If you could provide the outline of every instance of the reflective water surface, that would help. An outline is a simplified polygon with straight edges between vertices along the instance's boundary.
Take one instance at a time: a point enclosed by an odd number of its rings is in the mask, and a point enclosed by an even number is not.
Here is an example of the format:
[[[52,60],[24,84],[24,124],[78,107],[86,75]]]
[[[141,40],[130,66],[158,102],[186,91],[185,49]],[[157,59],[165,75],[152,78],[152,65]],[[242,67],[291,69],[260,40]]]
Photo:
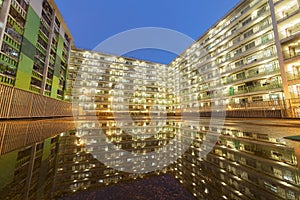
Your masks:
[[[135,183],[131,188],[141,188],[147,183],[158,195],[162,191],[174,191],[169,193],[164,193],[161,197],[168,195],[168,199],[288,199],[300,200],[300,181],[299,177],[300,163],[300,142],[283,138],[287,136],[300,135],[300,121],[294,120],[266,119],[226,119],[224,126],[216,120],[212,122],[208,118],[197,121],[193,119],[183,120],[179,117],[169,118],[164,121],[156,121],[152,122],[143,118],[120,124],[107,117],[96,121],[88,119],[77,119],[75,124],[72,118],[67,118],[40,120],[6,121],[0,122],[0,199],[47,199],[72,198],[89,199],[98,195],[104,199],[110,196],[120,199],[113,193],[120,192],[126,200],[126,193],[122,188],[127,190],[129,197],[130,184]],[[141,199],[154,199],[149,193],[142,193],[137,189]],[[103,191],[90,196],[84,192],[96,190]],[[153,188],[150,182],[138,182],[150,178],[153,182]],[[171,184],[162,184],[161,179]]]

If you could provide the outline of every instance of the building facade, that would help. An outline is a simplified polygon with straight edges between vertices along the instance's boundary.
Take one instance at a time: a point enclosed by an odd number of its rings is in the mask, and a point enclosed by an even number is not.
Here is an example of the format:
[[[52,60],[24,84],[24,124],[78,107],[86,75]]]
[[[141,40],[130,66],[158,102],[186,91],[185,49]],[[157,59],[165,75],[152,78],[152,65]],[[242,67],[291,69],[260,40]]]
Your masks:
[[[1,48],[0,55],[0,83],[8,85],[20,89],[57,99],[63,100],[66,84],[67,72],[69,53],[72,43],[72,37],[60,13],[53,0],[45,1],[36,0],[32,1],[24,0],[6,0],[1,2],[0,7],[0,44]]]
[[[286,116],[299,116],[298,110],[297,97],[297,71],[290,68],[296,69],[299,58],[297,54],[297,46],[294,42],[298,40],[296,24],[298,23],[299,1],[253,1],[242,1],[238,4],[221,19],[184,52],[169,65],[170,74],[169,81],[176,80],[173,82],[179,86],[174,90],[178,99],[174,99],[174,109],[200,110],[204,112],[218,107],[227,111],[227,116],[245,117],[265,116],[256,112],[267,112],[272,110],[273,114],[268,117],[273,117],[277,115]],[[292,44],[296,48],[290,47],[290,56],[287,58],[287,50]],[[181,81],[180,85],[177,83],[179,78]],[[279,16],[284,14],[284,18]],[[285,112],[280,112],[284,108]]]
[[[171,103],[168,97],[171,94],[167,87],[167,66],[162,64],[154,63],[128,58],[89,51],[77,49],[73,49],[71,54],[68,83],[67,99],[73,100],[74,103],[78,103],[78,108],[80,108],[79,115],[92,113],[101,116],[112,116],[113,114],[128,115],[136,118],[141,117],[149,117],[150,112],[157,115],[167,112]]]
[[[299,117],[298,86],[298,73],[297,68],[299,60],[298,47],[298,28],[299,1],[254,1],[246,0],[239,3],[179,56],[166,66],[153,63],[152,66],[158,66],[161,70],[147,68],[151,71],[140,71],[141,76],[157,76],[164,73],[164,79],[157,79],[157,84],[162,85],[161,89],[153,90],[159,97],[153,96],[156,100],[162,98],[169,113],[177,115],[183,112],[199,112],[209,116],[212,111],[219,110],[226,111],[228,117]],[[121,62],[135,63],[135,61],[128,61],[124,58],[105,55],[113,60],[109,62],[122,67],[117,70],[107,65],[107,61],[94,59],[93,63],[104,63],[98,70],[105,69],[106,77],[100,81],[107,83],[107,88],[111,88],[110,83],[116,82],[110,80],[125,76],[134,78],[134,72],[129,70],[125,75],[118,72],[123,67]],[[139,101],[142,105],[135,108],[144,110],[143,105],[148,108],[149,97],[144,99],[148,102]],[[81,55],[76,56],[74,52],[73,60],[88,59]],[[141,81],[137,83],[142,87],[147,87],[145,82]],[[104,104],[109,100],[102,99]],[[121,93],[127,90],[122,88]],[[136,80],[131,82],[136,84]]]
[[[194,139],[190,148],[170,167],[174,176],[198,199],[300,199],[299,186],[299,144],[292,144],[282,139],[282,135],[270,134],[233,128],[229,125],[212,127],[209,123],[199,126],[183,126],[179,119],[169,120],[161,133],[154,128],[157,124],[150,124],[149,121],[155,121],[155,117],[163,113],[171,119],[171,115],[188,117],[193,113],[200,113],[200,116],[211,116],[212,112],[226,111],[227,117],[299,117],[298,100],[299,78],[297,68],[299,64],[299,22],[300,4],[298,0],[281,1],[265,0],[244,0],[239,3],[186,50],[168,65],[163,65],[116,56],[76,49],[72,51],[69,77],[68,96],[77,106],[74,111],[77,115],[96,116],[101,119],[100,127],[107,138],[101,138],[123,149],[137,153],[137,163],[150,146],[150,151],[156,151],[169,142],[176,135],[182,135]],[[106,153],[108,147],[103,146],[93,147],[99,142],[96,124],[90,124],[77,133],[83,140],[90,152],[98,153],[102,152],[111,163],[110,166],[122,164],[121,155],[115,152]],[[158,133],[153,139],[154,143],[147,139],[144,130]],[[132,137],[128,137],[121,127],[125,126],[134,133]],[[120,117],[133,119],[128,123],[118,123]],[[178,155],[181,147],[173,146],[172,155]],[[209,142],[214,137],[219,137],[216,143]],[[213,146],[212,151],[208,152],[209,144]]]

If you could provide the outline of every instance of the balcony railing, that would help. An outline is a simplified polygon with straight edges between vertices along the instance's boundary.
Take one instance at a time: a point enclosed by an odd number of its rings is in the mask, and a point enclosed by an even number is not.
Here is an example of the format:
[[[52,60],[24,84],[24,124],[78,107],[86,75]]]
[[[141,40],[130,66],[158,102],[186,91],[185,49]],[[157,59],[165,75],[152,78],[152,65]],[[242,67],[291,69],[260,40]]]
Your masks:
[[[10,85],[14,85],[15,81],[15,78],[10,76],[5,75],[0,73],[0,82],[6,84]]]
[[[277,13],[276,18],[278,21],[278,22],[282,21],[290,17],[291,16],[295,15],[295,14],[299,13],[299,8],[297,4],[294,5],[287,10],[285,11],[284,15],[280,15],[280,14],[278,15]]]
[[[16,0],[12,0],[12,2],[11,3],[18,13],[20,13],[20,14],[25,20],[26,14],[26,12]]]
[[[246,89],[242,90],[235,91],[233,95],[232,96],[234,95],[243,94],[255,92],[270,90],[276,89],[280,89],[282,88],[282,84],[276,83],[271,84],[262,86],[256,86],[246,87],[244,88]]]
[[[296,74],[290,73],[288,71],[287,76],[288,81],[299,80],[300,78],[300,74]]]
[[[254,72],[249,72],[245,75],[240,77],[241,78],[230,78],[230,77],[228,78],[226,83],[224,84],[227,84],[242,80],[255,77],[259,77],[260,76],[272,74],[276,72],[279,72],[279,66],[278,66],[267,70]]]
[[[41,90],[38,86],[32,85],[30,85],[30,90],[36,93],[40,93],[40,89]]]
[[[12,28],[5,28],[5,32],[12,38],[19,43],[23,42],[22,41],[22,36],[16,31]]]
[[[296,57],[300,56],[300,51],[290,51],[286,50],[288,51],[283,51],[283,56],[285,60],[291,59]],[[300,47],[298,47],[299,48],[300,50]]]
[[[9,15],[7,19],[7,25],[12,28],[16,31],[21,35],[23,35],[24,30],[24,26],[20,25],[13,17]]]
[[[300,34],[300,23],[297,24],[292,27],[290,27],[285,30],[281,32],[280,33],[280,38],[281,40],[289,38],[297,35]]]

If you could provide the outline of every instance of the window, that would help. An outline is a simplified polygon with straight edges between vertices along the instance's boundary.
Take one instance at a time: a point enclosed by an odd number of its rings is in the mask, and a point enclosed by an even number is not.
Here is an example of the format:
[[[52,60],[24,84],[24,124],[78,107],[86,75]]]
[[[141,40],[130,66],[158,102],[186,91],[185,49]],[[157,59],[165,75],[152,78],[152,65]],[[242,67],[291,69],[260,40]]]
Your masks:
[[[290,200],[295,200],[296,198],[295,193],[289,190],[288,189],[287,195],[287,199]]]
[[[278,192],[277,186],[268,182],[265,181],[264,184],[266,189],[270,190],[276,193]]]
[[[235,67],[238,67],[243,65],[243,60],[241,60],[235,63]]]
[[[237,28],[235,27],[231,30],[231,34],[234,34],[232,33],[236,32]]]
[[[254,55],[247,58],[247,64],[257,61],[257,57],[258,56]]]
[[[250,5],[246,5],[248,6],[244,8],[241,12],[241,14],[243,14],[248,10],[250,9]]]
[[[264,54],[266,57],[270,57],[272,54],[272,49],[271,50],[270,48],[266,50],[265,49]]]
[[[234,44],[238,43],[240,41],[240,37],[239,36],[235,38],[234,37],[233,42]]]
[[[267,8],[265,4],[264,6],[263,6],[258,10],[257,15],[258,16],[259,16],[267,10]]]
[[[265,19],[261,22],[260,23],[260,27],[261,29],[270,24],[270,20],[271,19],[267,18]]]
[[[254,41],[250,43],[246,45],[245,46],[246,51],[247,50],[255,46],[255,41]]]
[[[236,56],[238,54],[242,53],[242,48],[238,48],[240,49],[236,49],[234,52],[234,56]]]
[[[250,16],[249,18],[242,22],[242,26],[244,26],[250,22],[252,20]]]
[[[261,37],[261,41],[263,44],[268,42],[271,38],[270,39],[270,34],[266,34],[268,35],[265,35]]]
[[[238,73],[236,76],[237,79],[240,79],[245,78],[245,72],[240,72],[242,73]]]
[[[256,97],[252,97],[252,101],[255,102],[259,101],[263,101],[263,97],[261,96],[254,96]]]
[[[253,29],[250,30],[244,33],[244,38],[246,38],[250,36],[254,33],[253,30]]]

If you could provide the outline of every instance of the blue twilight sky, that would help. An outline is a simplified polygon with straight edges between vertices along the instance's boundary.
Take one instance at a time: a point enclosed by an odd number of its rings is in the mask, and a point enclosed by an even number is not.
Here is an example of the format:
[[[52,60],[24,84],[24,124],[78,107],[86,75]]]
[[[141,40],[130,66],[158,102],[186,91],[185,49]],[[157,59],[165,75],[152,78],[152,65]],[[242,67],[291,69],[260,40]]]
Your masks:
[[[86,49],[92,50],[101,42],[118,33],[135,28],[148,27],[159,27],[171,29],[185,34],[195,40],[200,37],[203,33],[240,1],[238,0],[177,0],[88,0],[74,0],[70,1],[62,0],[55,0],[74,38],[76,47]],[[138,50],[125,54],[125,56],[164,63],[169,63],[175,56],[173,53],[150,49]]]

